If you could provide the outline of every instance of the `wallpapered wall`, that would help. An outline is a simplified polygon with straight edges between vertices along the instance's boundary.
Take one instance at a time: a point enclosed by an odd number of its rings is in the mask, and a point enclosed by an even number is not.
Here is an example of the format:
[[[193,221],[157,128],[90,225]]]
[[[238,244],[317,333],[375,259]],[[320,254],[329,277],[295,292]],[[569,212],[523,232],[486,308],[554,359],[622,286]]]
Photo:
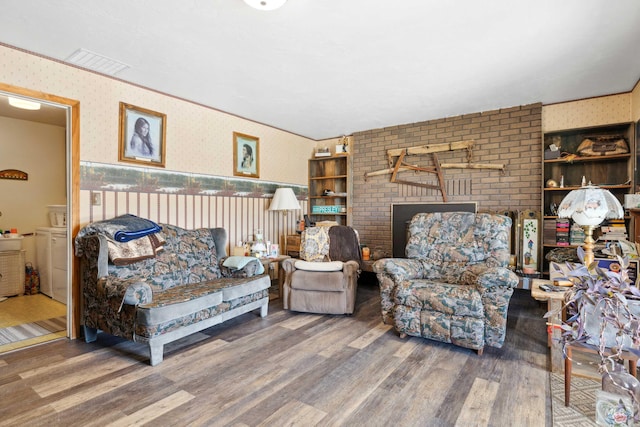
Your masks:
[[[632,116],[633,121],[640,121],[640,80],[635,86],[631,94],[631,106]]]
[[[111,205],[126,195],[130,199],[158,198],[160,205],[158,219],[163,220],[162,212],[185,212],[190,209],[184,195],[175,194],[171,197],[164,197],[171,193],[140,188],[137,181],[125,182],[112,174],[105,174],[105,179],[118,178],[115,182],[102,182],[106,185],[131,185],[126,189],[110,190],[104,187],[105,199],[100,210],[90,204],[90,193],[96,183],[88,180],[90,165],[97,163],[114,166],[125,165],[118,162],[119,106],[121,102],[166,114],[166,163],[161,176],[168,181],[178,180],[181,174],[198,174],[204,179],[209,177],[209,191],[217,191],[230,187],[241,189],[233,195],[208,194],[208,198],[224,205],[262,205],[277,186],[291,186],[304,196],[307,179],[307,161],[314,149],[316,141],[222,112],[86,71],[0,44],[0,81],[7,84],[80,101],[80,157],[83,164],[81,188],[80,225],[116,213],[123,213],[123,204]],[[259,137],[260,178],[244,182],[233,178],[233,131]],[[238,232],[230,234],[231,239],[247,238],[256,224],[263,224],[263,228],[279,229],[277,218],[266,217],[263,221],[263,209],[255,207],[248,210],[232,223],[216,223],[217,216],[188,222],[179,215],[167,215],[165,220],[182,226],[201,223],[233,228],[236,223]],[[131,204],[125,208],[144,215],[145,210],[135,211],[136,206]],[[246,186],[259,188],[259,191],[243,191]],[[227,198],[241,198],[246,200],[233,203]],[[292,230],[296,221],[291,221],[285,227]],[[148,168],[134,167],[130,170],[148,171]],[[210,187],[215,183],[223,188]],[[203,217],[211,214],[202,211]]]
[[[631,93],[612,95],[544,106],[542,112],[542,132],[548,132],[567,129],[572,129],[619,123],[628,122],[632,121],[631,110]]]
[[[159,169],[81,162],[81,204],[88,207],[88,221],[98,221],[127,213],[131,213],[157,222],[174,224],[189,229],[204,227],[224,227],[229,235],[230,247],[240,241],[252,240],[255,229],[262,229],[266,239],[278,244],[281,236],[292,231],[301,215],[300,210],[286,213],[268,211],[271,198],[280,184],[262,181],[188,173],[178,173]],[[289,185],[296,193],[304,212],[306,208],[307,186]],[[92,205],[92,198],[96,194],[100,200],[100,205]]]

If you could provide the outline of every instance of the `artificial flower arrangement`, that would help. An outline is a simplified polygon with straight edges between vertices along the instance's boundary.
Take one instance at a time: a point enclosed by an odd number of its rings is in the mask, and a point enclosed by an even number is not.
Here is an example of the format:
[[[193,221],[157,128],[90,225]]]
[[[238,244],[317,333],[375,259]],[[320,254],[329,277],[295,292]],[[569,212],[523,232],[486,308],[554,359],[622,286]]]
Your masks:
[[[630,352],[640,357],[640,291],[628,276],[629,258],[618,257],[618,264],[620,268],[616,271],[599,267],[597,262],[584,266],[584,250],[579,246],[577,250],[580,264],[568,264],[570,270],[563,279],[569,279],[574,285],[566,292],[564,304],[562,308],[567,314],[567,319],[562,324],[561,340],[566,358],[566,346],[574,344],[582,344],[596,347],[599,357],[599,371],[602,375],[603,385],[618,392],[622,390],[631,397],[635,409],[634,414],[637,421],[639,416],[640,400],[640,382],[626,371],[622,362],[622,351]],[[559,314],[556,312],[546,312],[545,319]]]

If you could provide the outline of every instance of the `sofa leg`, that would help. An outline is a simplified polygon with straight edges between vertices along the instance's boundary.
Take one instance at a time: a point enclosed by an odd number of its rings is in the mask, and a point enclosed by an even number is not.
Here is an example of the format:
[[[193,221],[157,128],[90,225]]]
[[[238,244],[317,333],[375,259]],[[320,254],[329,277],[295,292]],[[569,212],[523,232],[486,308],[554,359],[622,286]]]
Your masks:
[[[401,339],[405,339],[407,336],[407,334],[402,332],[399,335],[399,336]]]
[[[163,361],[163,344],[154,343],[150,342],[149,344],[150,358],[150,364],[151,366],[155,366]]]
[[[260,316],[264,318],[265,317],[267,316],[268,312],[268,302],[261,306],[260,311]]]
[[[97,329],[95,328],[88,327],[83,325],[83,327],[85,342],[88,343],[93,342],[97,340]]]
[[[481,348],[477,350],[477,352],[478,356],[482,356],[483,352],[483,348]]]

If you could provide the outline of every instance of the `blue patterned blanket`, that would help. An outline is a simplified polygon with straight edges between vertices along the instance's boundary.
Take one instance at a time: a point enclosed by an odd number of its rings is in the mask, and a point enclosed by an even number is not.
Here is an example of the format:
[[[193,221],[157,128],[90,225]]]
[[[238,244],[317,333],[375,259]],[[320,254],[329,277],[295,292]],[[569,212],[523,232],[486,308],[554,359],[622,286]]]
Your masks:
[[[91,223],[81,229],[76,237],[76,243],[85,236],[98,234],[103,235],[114,241],[123,243],[149,235],[161,231],[161,227],[153,221],[135,216],[131,214],[126,214],[110,219]],[[76,248],[76,252],[79,256],[79,246],[77,243]]]

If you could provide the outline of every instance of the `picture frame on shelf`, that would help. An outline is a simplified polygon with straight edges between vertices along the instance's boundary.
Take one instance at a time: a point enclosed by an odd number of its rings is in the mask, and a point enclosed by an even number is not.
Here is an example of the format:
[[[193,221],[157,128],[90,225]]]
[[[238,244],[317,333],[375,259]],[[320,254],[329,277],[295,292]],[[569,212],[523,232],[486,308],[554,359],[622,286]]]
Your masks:
[[[119,161],[161,167],[165,167],[166,143],[166,115],[147,109],[120,102],[119,123]]]
[[[234,164],[233,171],[234,176],[238,176],[255,178],[259,178],[259,138],[249,135],[237,132],[233,132],[233,160]]]
[[[517,242],[518,261],[518,269],[524,271],[525,267],[529,272],[531,268],[535,271],[539,271],[541,267],[540,258],[540,245],[542,233],[540,213],[532,210],[524,210],[518,212],[518,219],[517,219],[519,234]]]

